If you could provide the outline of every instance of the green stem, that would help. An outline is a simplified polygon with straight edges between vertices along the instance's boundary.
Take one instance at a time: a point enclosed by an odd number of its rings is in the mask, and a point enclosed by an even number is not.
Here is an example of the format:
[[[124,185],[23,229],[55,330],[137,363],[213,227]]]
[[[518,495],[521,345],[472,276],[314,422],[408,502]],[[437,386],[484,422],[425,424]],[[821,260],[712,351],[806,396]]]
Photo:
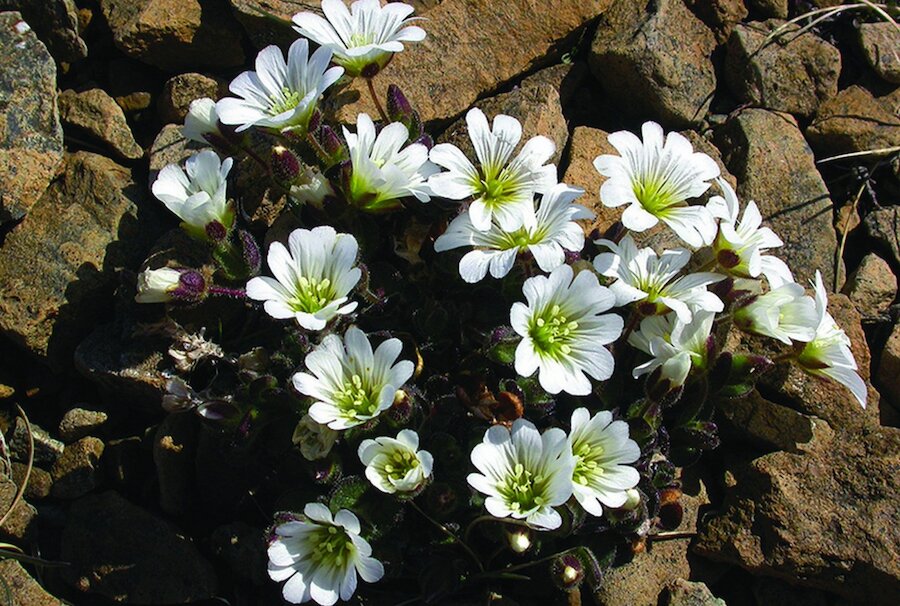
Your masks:
[[[427,520],[446,535],[452,540],[463,548],[476,564],[480,572],[484,573],[484,567],[477,555],[469,546],[466,542],[461,539],[443,525],[432,518],[413,501],[409,501],[410,506],[414,508],[418,512]]]

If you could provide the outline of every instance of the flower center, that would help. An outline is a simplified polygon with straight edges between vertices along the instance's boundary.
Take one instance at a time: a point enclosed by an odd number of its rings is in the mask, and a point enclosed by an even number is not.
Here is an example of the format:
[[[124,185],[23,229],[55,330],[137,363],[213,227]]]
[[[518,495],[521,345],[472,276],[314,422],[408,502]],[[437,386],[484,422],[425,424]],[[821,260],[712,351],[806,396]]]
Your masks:
[[[418,458],[411,452],[407,450],[398,450],[387,456],[386,457],[382,468],[385,476],[391,480],[398,481],[402,479],[412,470],[416,469],[419,465]]]
[[[506,477],[503,485],[498,488],[512,512],[523,514],[541,507],[547,503],[544,497],[544,488],[545,478],[527,469],[520,463],[516,463],[512,473]]]
[[[290,303],[293,310],[308,313],[314,313],[321,310],[336,298],[332,283],[328,278],[324,278],[320,281],[300,276],[297,281],[294,296]]]
[[[573,475],[573,481],[577,484],[584,486],[588,485],[592,479],[603,474],[604,470],[600,464],[600,460],[604,453],[604,449],[598,445],[592,445],[586,442],[576,443],[573,449],[573,453],[577,459],[577,461]]]
[[[375,415],[378,409],[377,394],[373,395],[371,389],[365,383],[360,375],[355,374],[351,377],[350,382],[345,384],[341,390],[335,393],[334,398],[335,403],[345,416],[354,419],[361,415],[371,417]]]
[[[311,558],[316,565],[328,568],[343,568],[349,565],[354,554],[355,549],[347,533],[338,527],[329,525],[314,532],[311,537],[312,548]]]
[[[672,188],[667,179],[651,178],[635,179],[632,183],[633,192],[643,208],[652,214],[658,214],[668,208],[677,204],[682,201],[674,198]]]
[[[302,94],[287,87],[283,87],[280,92],[270,96],[271,104],[268,110],[269,115],[275,116],[292,109],[296,108],[299,104],[302,98]]]
[[[570,343],[573,339],[578,328],[578,323],[567,318],[558,304],[546,309],[542,315],[533,320],[529,329],[529,335],[539,353],[557,358],[563,355],[568,355],[571,351]]]

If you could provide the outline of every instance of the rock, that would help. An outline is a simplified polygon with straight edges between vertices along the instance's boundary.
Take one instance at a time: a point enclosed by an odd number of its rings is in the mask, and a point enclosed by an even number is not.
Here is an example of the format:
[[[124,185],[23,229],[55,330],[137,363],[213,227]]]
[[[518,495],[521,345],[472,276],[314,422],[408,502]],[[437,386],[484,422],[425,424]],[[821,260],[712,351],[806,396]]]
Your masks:
[[[99,326],[76,349],[74,358],[76,370],[99,385],[104,396],[111,405],[119,406],[126,405],[136,410],[158,414],[167,379],[166,370],[172,367],[166,355],[169,341],[158,336],[134,334],[137,328],[134,322],[123,318],[116,322]]]
[[[900,233],[900,207],[894,206],[884,206],[870,211],[865,217],[863,223],[868,236],[874,240],[885,254],[886,258],[896,266],[900,266],[900,239],[897,234]]]
[[[17,12],[0,12],[0,107],[4,108],[0,116],[0,223],[22,218],[41,196],[55,175],[63,160],[63,135],[56,102],[56,68],[51,56]]]
[[[568,129],[562,112],[561,91],[569,92],[572,88],[571,84],[565,81],[571,76],[577,77],[571,65],[557,65],[540,71],[524,80],[521,84],[509,92],[480,101],[477,105],[486,115],[490,124],[496,114],[505,114],[514,117],[522,123],[522,136],[520,146],[533,136],[542,135],[552,140],[556,146],[556,152],[550,162],[558,163],[568,139]],[[467,157],[475,158],[474,148],[469,137],[464,115],[450,125],[439,138],[439,142],[451,143],[460,148]]]
[[[124,438],[110,440],[106,445],[102,461],[104,476],[114,487],[124,493],[139,495],[146,494],[150,484],[155,480],[154,472],[152,468],[152,459],[149,453],[150,448],[144,448],[141,437],[131,436]]]
[[[832,155],[890,147],[900,145],[900,89],[891,94],[877,99],[865,88],[854,85],[842,91],[821,105],[815,118],[805,132],[810,144],[819,155]]]
[[[77,407],[69,410],[65,413],[59,424],[59,434],[63,441],[70,443],[92,434],[102,429],[108,419],[108,415],[104,412],[100,410],[94,410]]]
[[[894,84],[900,84],[900,52],[897,48],[897,31],[893,24],[882,21],[872,23],[863,23],[859,25],[859,40],[865,57],[876,73],[883,79]]]
[[[685,0],[685,5],[713,31],[718,45],[726,42],[732,30],[739,23],[749,14],[743,0]]]
[[[53,482],[51,474],[40,467],[32,466],[24,494],[25,498],[31,501],[35,501],[47,498],[50,494]],[[25,479],[25,474],[27,467],[26,463],[13,462],[12,467],[12,476],[15,483],[20,486]]]
[[[64,451],[64,444],[58,440],[52,438],[48,432],[36,424],[30,423],[30,431],[34,449],[33,456],[35,463],[54,463]],[[18,416],[12,434],[8,439],[7,443],[11,457],[15,460],[22,462],[27,462],[29,457],[29,427],[22,418]]]
[[[895,408],[900,409],[900,324],[896,324],[882,350],[876,375],[878,383],[884,394],[888,397]]]
[[[37,511],[27,502],[22,498],[0,527],[0,542],[6,541],[22,546],[33,539],[37,529],[36,519]],[[4,475],[0,473],[0,518],[10,510],[19,486]],[[0,565],[4,560],[0,559]]]
[[[748,442],[753,446],[768,451],[781,450],[795,453],[812,440],[816,429],[816,417],[803,414],[791,408],[769,401],[755,390],[746,396],[727,401],[717,410],[720,429]]]
[[[785,246],[776,250],[778,256],[789,261],[795,280],[804,284],[813,279],[816,269],[820,270],[826,285],[834,284],[834,262],[837,246],[837,239],[832,223],[832,205],[827,188],[816,168],[814,158],[793,118],[760,109],[747,109],[727,122],[717,134],[716,142],[730,171],[737,179],[739,195],[742,207],[751,199],[756,201],[764,220],[784,242]]]
[[[160,116],[164,122],[182,124],[192,101],[199,98],[208,97],[216,100],[227,94],[227,84],[197,73],[185,73],[173,77],[166,82],[159,100],[158,105]]]
[[[767,577],[758,577],[753,584],[753,593],[757,604],[768,606],[831,606],[835,603],[829,594],[806,587],[798,587],[776,579]]]
[[[737,483],[728,490],[722,511],[702,529],[694,548],[698,555],[742,566],[754,575],[770,576],[835,593],[852,603],[865,603],[875,606],[896,604],[900,595],[900,529],[894,524],[900,504],[900,476],[896,473],[900,460],[900,431],[882,426],[863,434],[853,432],[823,433],[812,442],[810,450],[799,453],[776,452],[736,465],[730,470]]]
[[[126,54],[167,71],[173,71],[201,67],[236,67],[245,63],[241,42],[240,27],[228,10],[226,0],[100,0],[100,6],[112,32],[116,46]]]
[[[426,122],[455,119],[482,96],[496,90],[522,73],[554,62],[566,46],[562,43],[610,6],[613,0],[559,0],[553,4],[553,10],[542,12],[540,18],[535,18],[535,5],[530,0],[510,0],[503,2],[488,0],[445,0],[429,11],[424,26],[429,36],[422,42],[409,44],[374,81],[377,92],[383,100],[389,82],[401,88]],[[355,123],[359,111],[377,116],[377,111],[368,96],[365,83],[357,79],[331,101],[344,104],[335,115],[343,123]]]
[[[668,606],[727,606],[724,601],[715,597],[707,586],[701,582],[694,582],[683,579],[677,579],[667,587],[669,597]]]
[[[283,48],[287,47],[299,36],[292,28],[290,21],[293,15],[302,12],[310,11],[322,15],[319,0],[228,0],[235,16],[247,33],[253,45],[259,49],[274,43]]]
[[[99,463],[104,450],[104,444],[100,439],[92,437],[85,437],[67,446],[62,455],[54,464],[51,470],[51,475],[53,479],[52,496],[62,499],[75,499],[88,493],[100,484],[102,477],[102,473]]]
[[[569,143],[566,161],[566,169],[561,181],[582,188],[586,193],[577,201],[595,213],[595,220],[583,222],[587,236],[595,229],[601,234],[620,218],[622,210],[603,206],[599,198],[599,189],[604,179],[593,166],[594,159],[600,155],[619,153],[607,142],[608,133],[602,130],[584,126],[578,126],[572,132]]]
[[[601,585],[593,596],[599,606],[657,606],[660,595],[668,585],[677,579],[689,577],[691,573],[691,566],[688,559],[688,541],[673,541],[658,542],[645,552],[638,555],[630,562],[606,572]],[[699,510],[710,503],[705,482],[696,475],[698,470],[694,467],[682,475],[683,491],[681,502],[684,509],[684,519],[678,531],[696,532]]]
[[[789,15],[789,0],[746,0],[748,8],[754,12],[766,17],[783,19],[787,19]]]
[[[174,515],[183,514],[189,510],[194,484],[194,462],[197,438],[197,418],[191,414],[169,414],[156,430],[153,446],[153,456],[160,493],[160,507],[164,512]]]
[[[122,267],[135,268],[141,262],[160,225],[156,209],[147,209],[142,190],[132,182],[130,171],[103,157],[83,151],[68,156],[64,175],[54,182],[26,218],[7,234],[0,259],[0,331],[55,369],[70,366],[75,346],[108,309],[108,298],[116,284],[116,269]]]
[[[82,133],[105,144],[109,149],[122,159],[133,160],[143,157],[143,150],[135,140],[122,109],[113,98],[101,89],[95,88],[80,93],[73,90],[67,90],[60,93],[58,102],[62,123],[77,133]]]
[[[215,529],[210,538],[210,547],[213,554],[226,565],[231,572],[238,577],[248,580],[256,585],[263,585],[270,582],[265,571],[268,559],[266,551],[267,547],[263,531],[238,520]]]
[[[147,109],[158,92],[158,86],[161,86],[159,71],[137,60],[126,57],[118,57],[109,62],[106,75],[107,86],[105,90],[112,96],[125,113],[129,114]]]
[[[0,0],[0,11],[19,11],[23,19],[32,27],[39,38],[46,46],[55,59],[60,62],[75,62],[85,58],[88,52],[87,45],[79,36],[78,11],[74,0]]]
[[[96,495],[90,495],[75,502],[70,510],[62,538],[60,559],[73,564],[61,570],[63,578],[80,592],[100,595],[116,601],[142,605],[154,604],[165,605],[201,601],[215,596],[216,580],[212,567],[200,554],[191,540],[168,522],[133,504],[113,491]]]
[[[837,94],[837,83],[841,68],[841,57],[837,49],[811,32],[796,36],[797,25],[792,27],[764,46],[767,35],[785,22],[777,19],[770,20],[738,25],[733,31],[728,42],[725,64],[726,81],[730,89],[741,101],[775,111],[783,111],[803,117],[813,116],[820,102]]]
[[[181,125],[167,124],[162,129],[154,141],[149,151],[150,161],[150,175],[149,184],[152,185],[161,169],[169,164],[177,164],[182,165],[187,158],[200,151],[208,148],[198,143],[186,140],[181,133]]]
[[[626,113],[642,117],[656,117],[668,125],[680,127],[699,123],[704,120],[716,87],[716,77],[710,57],[716,45],[714,34],[687,9],[682,0],[660,0],[649,5],[645,0],[620,0],[601,16],[588,59],[592,72],[610,94],[615,93]]]
[[[4,594],[11,604],[18,606],[63,606],[65,603],[46,592],[40,584],[32,578],[15,559],[0,559],[0,577],[4,582]]]
[[[856,271],[849,277],[844,290],[862,317],[863,321],[874,321],[885,318],[897,294],[897,280],[888,263],[873,253],[865,256]]]

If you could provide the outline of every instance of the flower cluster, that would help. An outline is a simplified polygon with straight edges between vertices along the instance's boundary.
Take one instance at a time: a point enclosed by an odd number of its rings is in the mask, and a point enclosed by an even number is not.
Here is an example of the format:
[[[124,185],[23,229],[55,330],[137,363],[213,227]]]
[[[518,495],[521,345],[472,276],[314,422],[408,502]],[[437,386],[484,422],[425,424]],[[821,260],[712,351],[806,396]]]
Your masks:
[[[291,20],[301,37],[286,52],[270,45],[229,85],[233,97],[193,101],[181,132],[205,149],[159,171],[152,193],[180,220],[191,250],[149,261],[137,277],[136,301],[199,308],[186,319],[220,314],[197,334],[217,335],[216,354],[181,363],[166,398],[168,410],[195,410],[247,450],[261,449],[280,465],[262,484],[290,483],[260,497],[276,518],[268,539],[269,574],[292,604],[312,601],[325,606],[353,597],[358,584],[413,578],[440,585],[432,596],[454,596],[490,576],[488,565],[534,556],[566,591],[602,577],[597,551],[610,544],[633,545],[666,523],[663,495],[678,491],[677,466],[717,444],[715,409],[720,401],[749,393],[762,371],[777,364],[792,364],[815,377],[840,383],[865,407],[867,392],[844,332],[829,314],[822,276],[816,272],[811,295],[776,254],[783,241],[768,227],[753,200],[743,205],[713,158],[695,150],[687,138],[646,121],[639,136],[622,130],[607,137],[617,153],[596,157],[600,204],[624,210],[614,228],[586,236],[584,223],[594,217],[581,187],[560,182],[552,140],[526,131],[516,117],[470,109],[465,116],[471,154],[446,141],[435,145],[417,111],[394,84],[382,105],[371,79],[388,75],[391,56],[427,36],[409,5],[399,2],[322,0],[322,14],[300,13]],[[364,78],[379,115],[358,113],[353,127],[334,123],[332,92],[351,78]],[[279,216],[250,218],[234,172],[284,203]],[[660,250],[640,243],[642,231],[668,228],[684,245]]]

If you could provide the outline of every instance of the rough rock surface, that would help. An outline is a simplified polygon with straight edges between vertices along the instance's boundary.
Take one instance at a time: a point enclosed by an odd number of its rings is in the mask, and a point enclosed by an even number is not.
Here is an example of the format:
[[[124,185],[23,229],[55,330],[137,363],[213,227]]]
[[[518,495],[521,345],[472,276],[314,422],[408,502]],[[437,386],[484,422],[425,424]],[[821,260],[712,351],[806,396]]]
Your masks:
[[[32,501],[40,500],[49,497],[52,486],[52,477],[50,473],[41,468],[36,466],[32,466],[26,488],[24,494],[25,499]],[[12,471],[12,476],[17,485],[21,485],[25,478],[25,473],[28,467],[25,463],[13,462]]]
[[[819,433],[805,453],[775,452],[736,466],[731,471],[736,484],[730,488],[723,511],[704,527],[693,549],[702,556],[740,565],[754,574],[772,576],[835,593],[855,603],[878,605],[897,604],[900,594],[900,530],[894,523],[900,503],[900,476],[896,472],[900,459],[900,431],[892,428],[876,428],[864,434],[835,434],[831,430]]]
[[[130,160],[141,158],[144,151],[135,140],[121,107],[103,89],[95,88],[81,92],[67,90],[60,93],[58,100],[61,121],[67,127],[71,128],[76,132],[85,134],[90,138],[100,141],[120,158]]]
[[[742,21],[748,14],[747,8],[742,0],[686,0],[685,3],[715,34],[717,42],[721,44],[725,42],[736,25]]]
[[[524,72],[550,63],[561,54],[563,47],[559,43],[609,7],[613,0],[560,0],[553,3],[553,10],[544,10],[528,0],[511,0],[503,2],[492,0],[446,0],[429,11],[425,26],[428,36],[423,42],[410,44],[406,50],[396,55],[381,75],[375,79],[376,90],[383,100],[389,82],[397,83],[426,122],[455,118],[482,96],[495,90]],[[362,82],[356,81],[333,100],[337,103],[345,103],[336,114],[341,122],[355,123],[356,114],[362,111],[374,116],[377,112]],[[535,18],[538,9],[541,18]]]
[[[59,435],[65,442],[70,443],[89,435],[100,430],[104,425],[108,418],[107,413],[100,410],[94,410],[77,407],[69,410],[64,414],[59,426]]]
[[[183,68],[210,67],[234,67],[243,64],[244,56],[240,39],[240,26],[231,15],[225,0],[100,0],[101,10],[112,31],[116,46],[128,55],[168,71],[176,71]]]
[[[132,181],[130,172],[109,159],[91,153],[79,152],[67,157],[65,175],[55,181],[25,219],[7,235],[0,258],[0,331],[56,369],[70,364],[73,350],[84,334],[103,314],[115,283],[115,272],[118,267],[137,267],[158,229],[156,212],[147,212],[142,192]]]
[[[667,606],[727,606],[724,601],[715,597],[706,584],[699,582],[694,582],[683,579],[677,579],[667,587],[669,600]]]
[[[45,191],[63,160],[63,138],[56,101],[56,66],[46,48],[17,12],[0,12],[0,223],[22,218]]]
[[[662,0],[649,4],[643,0],[620,0],[602,15],[589,55],[589,63],[594,74],[608,90],[615,90],[619,99],[627,100],[626,112],[642,116],[655,116],[670,125],[683,126],[699,123],[704,119],[716,88],[716,77],[710,57],[716,45],[714,34],[679,0]]]
[[[51,493],[55,498],[66,499],[75,499],[88,493],[99,485],[102,477],[99,463],[104,451],[104,443],[96,437],[85,437],[67,446],[62,455],[54,464],[51,470],[51,475],[54,481]]]
[[[900,207],[894,206],[887,206],[874,209],[867,214],[864,221],[865,229],[870,238],[874,239],[884,252],[886,258],[896,266],[900,266]]]
[[[150,163],[150,175],[148,187],[154,182],[159,171],[168,164],[182,164],[187,158],[201,150],[206,148],[195,142],[189,141],[181,135],[181,125],[173,124],[167,124],[162,129],[154,141],[149,151]]]
[[[192,101],[204,97],[208,97],[216,100],[227,93],[227,84],[199,73],[185,73],[173,77],[166,82],[158,103],[160,116],[164,122],[182,124]]]
[[[20,545],[32,539],[37,529],[36,509],[23,499],[16,506],[9,515],[0,528],[0,542],[5,541]],[[0,474],[0,516],[6,514],[12,504],[17,491],[18,485],[4,475]],[[0,564],[4,560],[0,559]]]
[[[897,294],[897,279],[886,261],[871,252],[863,260],[858,268],[848,279],[844,291],[856,307],[864,321],[873,321],[885,318]]]
[[[811,32],[796,36],[796,26],[763,47],[768,34],[785,22],[775,19],[738,25],[729,38],[724,71],[728,85],[740,100],[774,111],[783,111],[804,117],[813,115],[820,102],[837,93],[837,83],[841,68],[841,56],[837,49]]]
[[[748,442],[754,447],[767,451],[780,450],[796,453],[804,445],[811,441],[815,432],[817,419],[788,407],[768,400],[754,389],[750,394],[730,401],[719,409],[717,419],[724,434],[723,441],[728,441],[733,438]]]
[[[803,284],[814,278],[815,270],[821,270],[826,285],[834,282],[834,262],[837,240],[832,223],[832,205],[826,185],[817,170],[813,155],[792,117],[760,109],[750,109],[742,112],[726,123],[717,135],[716,142],[731,173],[737,178],[739,198],[743,204],[752,199],[756,201],[764,220],[786,244],[778,250],[779,256],[789,260],[796,281]]]
[[[276,44],[283,48],[289,46],[298,36],[289,23],[293,15],[302,12],[311,11],[321,15],[320,1],[316,0],[228,0],[235,16],[247,33],[252,43],[256,48],[260,49],[271,44]]]
[[[194,460],[197,438],[197,419],[194,415],[178,414],[171,414],[165,418],[156,431],[153,446],[153,455],[160,492],[160,507],[165,512],[174,515],[179,515],[187,512],[191,503],[191,496],[194,483]]]
[[[893,24],[881,21],[874,23],[864,23],[859,25],[859,36],[862,49],[867,60],[877,74],[886,81],[896,84],[900,84],[900,52],[897,40],[898,33]]]
[[[176,604],[210,599],[214,594],[216,581],[212,567],[200,554],[192,541],[167,522],[128,501],[113,491],[96,495],[90,495],[75,502],[70,511],[62,538],[61,559],[73,563],[62,571],[64,579],[81,592],[99,594],[113,600],[136,604]]]
[[[13,559],[1,559],[0,564],[0,576],[3,580],[5,588],[4,595],[11,600],[12,604],[18,606],[63,606],[64,602],[47,593],[39,583],[32,578],[19,562]]]
[[[789,0],[746,0],[747,8],[762,16],[782,19],[786,19],[789,15]]]
[[[874,97],[866,88],[854,85],[842,91],[821,105],[815,118],[805,132],[810,144],[820,155],[833,155],[895,146],[900,144],[900,90],[879,98]]]
[[[585,231],[588,235],[595,229],[602,233],[621,217],[621,209],[608,208],[601,203],[599,197],[599,188],[605,178],[600,175],[593,166],[593,162],[596,157],[603,154],[617,154],[616,150],[607,142],[608,133],[602,130],[584,126],[578,126],[571,132],[566,161],[567,166],[561,181],[570,184],[577,184],[585,190],[585,194],[577,201],[595,213],[595,219],[585,223]]]
[[[30,425],[30,440],[28,426],[20,416],[16,421],[12,434],[7,436],[7,444],[9,453],[13,460],[17,460],[21,462],[27,462],[29,455],[29,447],[33,440],[33,458],[36,463],[52,463],[57,460],[64,450],[64,444],[51,436],[47,431],[33,422]]]
[[[893,327],[893,329],[882,351],[876,375],[880,387],[896,409],[900,409],[900,324]]]
[[[74,0],[0,0],[0,11],[19,11],[26,22],[31,26],[56,60],[63,62],[74,62],[85,58],[89,50],[79,35],[78,18],[78,8]]]

